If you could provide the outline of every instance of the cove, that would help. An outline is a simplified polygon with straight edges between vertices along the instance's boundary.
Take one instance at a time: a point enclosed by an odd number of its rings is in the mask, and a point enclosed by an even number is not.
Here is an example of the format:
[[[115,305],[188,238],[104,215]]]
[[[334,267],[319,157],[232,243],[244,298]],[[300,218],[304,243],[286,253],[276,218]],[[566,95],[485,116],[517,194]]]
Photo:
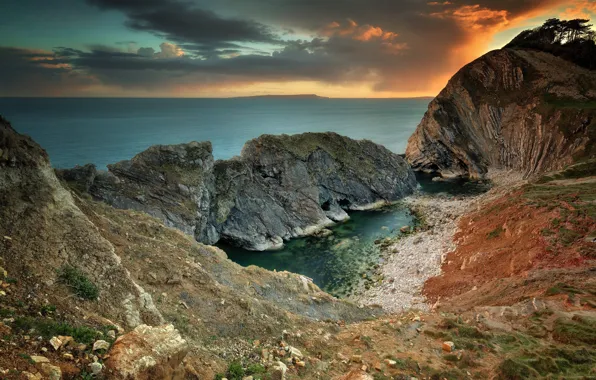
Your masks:
[[[407,225],[414,226],[417,220],[407,207],[399,204],[376,210],[351,212],[349,221],[332,227],[333,234],[327,237],[308,237],[290,240],[280,251],[253,252],[223,244],[217,245],[227,253],[229,259],[243,266],[255,265],[269,270],[288,271],[308,276],[323,290],[339,298],[349,297],[358,289],[361,282],[373,275],[375,267],[383,263],[380,246],[375,241],[389,237],[401,236],[400,228]],[[478,194],[488,190],[491,185],[487,182],[479,182],[464,180],[432,181],[433,175],[421,173],[417,175],[420,193],[428,195],[441,193],[456,196],[466,196]]]
[[[378,245],[374,244],[375,240],[400,234],[399,229],[405,225],[412,225],[414,217],[405,206],[396,205],[376,210],[352,212],[349,220],[331,228],[333,234],[327,237],[308,237],[290,240],[281,250],[275,251],[255,252],[225,245],[219,245],[228,255],[229,259],[243,266],[254,265],[271,270],[284,270],[304,275],[313,279],[314,283],[330,294],[339,297],[346,297],[352,294],[364,274],[370,276],[375,266],[382,262],[381,251]]]

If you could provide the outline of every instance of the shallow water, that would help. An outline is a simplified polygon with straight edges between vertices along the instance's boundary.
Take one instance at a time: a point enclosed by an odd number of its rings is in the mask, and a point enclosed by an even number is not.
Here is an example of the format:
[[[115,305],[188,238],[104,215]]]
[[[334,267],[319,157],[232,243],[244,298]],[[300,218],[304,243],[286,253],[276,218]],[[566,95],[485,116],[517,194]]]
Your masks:
[[[355,212],[350,213],[350,221],[332,227],[333,235],[325,238],[309,237],[289,241],[280,251],[254,252],[226,245],[220,245],[230,259],[243,266],[254,265],[271,270],[285,270],[310,277],[322,289],[338,297],[347,297],[357,290],[364,281],[363,274],[368,279],[374,278],[374,267],[383,263],[380,246],[374,242],[377,240],[401,235],[400,228],[407,225],[412,226],[417,222],[406,206],[398,205],[378,210]],[[428,194],[437,194],[442,193],[455,196],[479,194],[488,190],[490,186],[487,182],[480,182],[461,180],[455,180],[436,182],[432,181],[433,175],[417,174],[421,192]]]
[[[254,265],[271,270],[284,270],[305,275],[309,277],[324,290],[338,297],[348,296],[354,290],[362,279],[362,275],[371,276],[374,266],[382,263],[381,252],[378,245],[374,244],[375,240],[400,234],[399,229],[403,226],[412,224],[414,218],[406,207],[397,205],[379,210],[356,212],[350,213],[350,220],[332,228],[333,235],[324,238],[310,237],[290,240],[283,249],[278,251],[258,252],[251,252],[239,248],[223,245],[219,246],[228,254],[230,259],[243,266]]]

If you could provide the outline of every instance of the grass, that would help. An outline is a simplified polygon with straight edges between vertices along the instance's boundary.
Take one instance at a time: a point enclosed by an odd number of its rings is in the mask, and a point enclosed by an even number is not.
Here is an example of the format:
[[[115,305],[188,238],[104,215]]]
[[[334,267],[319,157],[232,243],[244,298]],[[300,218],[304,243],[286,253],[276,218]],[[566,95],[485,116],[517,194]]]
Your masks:
[[[15,319],[13,324],[14,328],[23,332],[26,333],[33,330],[35,333],[40,335],[47,339],[60,335],[71,336],[77,343],[90,344],[103,335],[103,332],[86,326],[74,326],[64,322],[59,322],[45,318],[19,317]]]
[[[568,246],[572,244],[580,238],[583,237],[581,236],[583,235],[576,231],[568,229],[564,227],[561,227],[558,232],[558,239],[564,246]]]
[[[532,377],[538,377],[539,374],[536,371],[525,364],[517,360],[511,359],[505,359],[498,368],[498,372],[501,379],[506,380],[519,380],[526,379]]]
[[[596,176],[596,159],[592,159],[575,164],[570,166],[559,172],[543,176],[537,182],[538,184],[542,184],[550,182],[556,180],[586,178],[584,177]]]
[[[556,108],[561,109],[576,109],[580,110],[589,109],[596,109],[596,100],[586,100],[588,101],[578,100],[567,97],[560,97],[556,95],[552,94],[545,94],[543,97],[543,101],[547,104]]]
[[[574,288],[570,286],[563,283],[557,283],[556,285],[548,289],[545,293],[546,296],[551,296],[561,294],[569,294],[567,295],[581,294],[584,292],[582,291]]]
[[[58,277],[60,281],[70,287],[75,294],[81,298],[88,300],[96,300],[99,296],[99,290],[96,285],[87,278],[82,272],[75,268],[68,265],[66,265],[58,270]]]
[[[582,343],[593,346],[596,345],[596,320],[591,318],[576,316],[575,315],[571,320],[564,318],[558,318],[554,324],[553,338],[561,343],[574,344],[578,344]]]

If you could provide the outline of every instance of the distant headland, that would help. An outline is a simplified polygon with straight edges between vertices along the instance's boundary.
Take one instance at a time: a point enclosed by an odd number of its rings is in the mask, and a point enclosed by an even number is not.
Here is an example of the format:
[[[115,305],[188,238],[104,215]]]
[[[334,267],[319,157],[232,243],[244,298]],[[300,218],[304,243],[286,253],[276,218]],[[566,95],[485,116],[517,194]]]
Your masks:
[[[304,99],[329,99],[329,97],[325,97],[314,94],[305,94],[283,95],[277,95],[273,94],[271,95],[265,95],[247,96],[233,97],[234,99],[243,98],[241,99],[252,98],[283,98]]]

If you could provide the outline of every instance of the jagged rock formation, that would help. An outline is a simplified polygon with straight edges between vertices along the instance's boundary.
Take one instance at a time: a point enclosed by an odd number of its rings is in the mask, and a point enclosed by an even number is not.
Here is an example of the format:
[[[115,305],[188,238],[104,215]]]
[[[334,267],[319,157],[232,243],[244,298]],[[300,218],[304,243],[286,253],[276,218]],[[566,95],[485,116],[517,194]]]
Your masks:
[[[522,172],[526,175],[560,169],[578,160],[595,156],[596,151],[593,147],[596,136],[596,73],[548,53],[531,50],[506,48],[489,53],[462,68],[449,82],[445,89],[432,101],[422,121],[408,143],[406,154],[407,159],[415,170],[440,173],[443,177],[464,176],[475,178],[482,177],[490,167],[512,169]]]
[[[89,192],[93,197],[118,208],[143,211],[162,220],[167,224],[195,237],[197,241],[212,244],[221,239],[252,250],[264,250],[281,247],[284,240],[311,234],[331,224],[349,218],[345,210],[357,210],[396,200],[413,192],[416,186],[414,174],[403,159],[383,147],[366,140],[357,141],[331,133],[308,133],[294,136],[277,136],[265,135],[246,143],[239,157],[214,163],[210,143],[193,143],[170,146],[155,146],[127,161],[108,166],[109,172],[97,171],[89,165],[59,172],[60,176],[80,190]]]

